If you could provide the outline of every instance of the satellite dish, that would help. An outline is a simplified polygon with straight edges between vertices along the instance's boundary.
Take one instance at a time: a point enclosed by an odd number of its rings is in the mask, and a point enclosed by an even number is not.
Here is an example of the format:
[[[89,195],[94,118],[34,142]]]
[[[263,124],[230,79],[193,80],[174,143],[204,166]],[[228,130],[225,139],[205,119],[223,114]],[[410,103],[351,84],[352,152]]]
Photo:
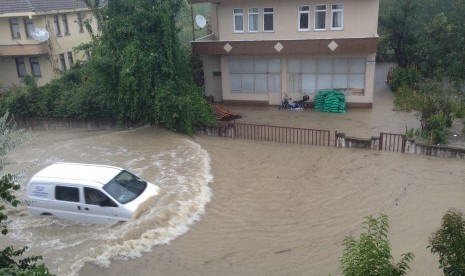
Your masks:
[[[198,26],[198,27],[203,28],[205,27],[207,22],[204,16],[203,16],[199,14],[195,17],[195,21]]]
[[[44,42],[48,40],[50,36],[48,31],[42,28],[35,28],[31,35],[33,39],[40,42]]]

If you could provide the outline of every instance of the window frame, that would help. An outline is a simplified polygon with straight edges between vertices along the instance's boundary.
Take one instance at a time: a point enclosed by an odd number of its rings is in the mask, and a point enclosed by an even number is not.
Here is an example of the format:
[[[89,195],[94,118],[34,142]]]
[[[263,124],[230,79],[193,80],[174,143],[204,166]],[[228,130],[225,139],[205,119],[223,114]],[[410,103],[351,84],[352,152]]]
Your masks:
[[[259,8],[248,8],[247,12],[248,18],[248,28],[247,28],[249,33],[258,33],[260,31],[259,28],[260,23],[259,20]],[[251,16],[256,16],[257,24],[257,29],[255,30],[251,29]],[[256,12],[251,12],[251,10],[256,10]]]
[[[25,66],[25,61],[24,57],[15,57],[15,61],[18,77],[20,77],[21,78],[26,76],[27,75],[26,64]],[[20,67],[24,70],[24,73],[21,72]]]
[[[327,13],[327,5],[325,4],[317,4],[319,5],[315,5],[314,16],[314,31],[326,31],[326,27],[327,23],[326,21]],[[318,15],[316,15],[320,13],[324,13],[324,28],[317,28],[318,24]],[[318,9],[318,7],[324,7],[324,10]]]
[[[74,63],[73,53],[70,51],[68,52],[67,53],[67,57],[69,66],[71,69],[71,67]]]
[[[21,33],[20,29],[19,22],[18,18],[9,18],[10,29],[11,33],[12,39],[20,39],[21,37]],[[16,34],[14,28],[14,27],[12,26],[16,26],[17,30]],[[16,22],[13,22],[14,21]]]
[[[26,37],[28,38],[32,38],[32,36],[29,32],[29,26],[32,26],[31,32],[35,31],[34,30],[34,26],[33,21],[31,18],[25,17],[24,18],[24,24],[26,33]]]
[[[338,3],[340,4],[331,4],[331,30],[343,30],[343,29],[344,23],[343,25],[344,19],[343,12],[344,8],[344,4],[342,3]],[[336,13],[340,13],[341,15],[341,26],[339,27],[334,27],[334,16]],[[338,6],[341,5],[342,7],[338,9],[333,9],[334,6]]]
[[[274,7],[264,7],[263,10],[263,32],[275,32],[274,23]],[[271,15],[271,19],[272,29],[270,30],[266,30],[265,25],[266,19],[266,15]],[[272,10],[271,12],[267,11],[266,10],[266,9],[270,9]]]
[[[55,14],[56,15],[53,15],[54,28],[55,34],[56,36],[60,36],[62,35],[61,33],[61,29],[59,19],[59,15]]]
[[[36,77],[40,77],[42,76],[41,73],[40,63],[38,57],[36,56],[31,56],[33,57],[29,57],[29,61],[31,66],[31,72],[32,76]],[[34,65],[37,65],[38,73],[37,75],[34,69]]]
[[[66,65],[65,57],[64,53],[60,53],[62,54],[59,54],[60,70],[63,72],[67,70]]]
[[[244,33],[244,9],[242,8],[234,8],[233,11],[233,29],[234,33]],[[240,17],[242,22],[242,29],[236,29],[236,17]],[[236,11],[238,11],[240,10],[241,12],[236,13]]]
[[[84,33],[84,25],[82,12],[77,12],[77,22],[79,26],[79,31],[80,33]]]
[[[62,14],[61,17],[63,27],[64,35],[70,35],[67,14]]]
[[[299,5],[298,8],[298,30],[299,32],[306,31],[310,31],[311,27],[310,26],[310,6],[308,5]],[[303,15],[306,14],[308,18],[307,19],[307,24],[308,24],[307,28],[301,28],[301,16]],[[309,8],[307,9],[309,10],[305,11],[304,11],[300,9],[305,7]]]

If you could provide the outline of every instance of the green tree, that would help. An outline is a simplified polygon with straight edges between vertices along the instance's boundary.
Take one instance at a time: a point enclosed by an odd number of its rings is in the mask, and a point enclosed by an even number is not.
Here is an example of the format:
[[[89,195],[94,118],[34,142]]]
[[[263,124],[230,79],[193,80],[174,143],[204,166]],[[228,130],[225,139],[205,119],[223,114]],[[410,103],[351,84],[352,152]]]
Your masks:
[[[441,226],[437,231],[433,233],[429,240],[429,246],[428,246],[433,254],[438,254],[440,266],[446,276],[460,276],[465,275],[465,220],[464,215],[461,211],[453,209],[449,209],[443,217]]]
[[[381,10],[379,20],[379,25],[381,36],[383,39],[384,47],[389,47],[393,50],[397,64],[402,67],[412,64],[417,51],[417,47],[420,33],[419,17],[419,13],[421,9],[420,0],[386,0],[381,2]]]
[[[414,257],[413,253],[402,254],[401,260],[397,264],[393,264],[393,258],[391,254],[391,246],[388,238],[389,224],[388,215],[381,214],[377,217],[369,216],[365,218],[363,225],[364,233],[360,234],[359,241],[351,236],[345,238],[343,243],[345,247],[342,256],[340,260],[342,265],[343,273],[346,276],[393,276],[406,275],[409,266],[408,264],[412,261]]]
[[[105,7],[99,10],[101,17],[101,34],[93,44],[91,64],[110,64],[105,71],[101,71],[99,80],[108,85],[104,89],[107,101],[117,103],[114,107],[117,116],[121,121],[161,123],[170,129],[178,129],[184,132],[191,133],[197,125],[202,124],[210,125],[214,124],[213,113],[199,88],[195,86],[189,66],[189,56],[186,51],[180,47],[178,36],[180,30],[176,23],[182,15],[181,10],[186,1],[180,0],[115,0],[107,3]]]
[[[33,256],[19,259],[25,252],[29,248],[25,247],[16,251],[12,246],[8,246],[0,251],[0,275],[50,275],[44,264],[37,262],[43,258],[40,256]],[[13,149],[31,137],[28,132],[18,128],[13,120],[7,112],[0,120],[0,171],[3,171],[9,163],[6,159],[6,155]],[[10,174],[5,174],[0,177],[0,200],[8,206],[16,207],[20,202],[15,195],[14,192],[20,189],[20,185],[16,181],[17,176]],[[1,234],[5,236],[8,232],[7,224],[8,220],[7,209],[3,203],[0,207],[0,224]]]

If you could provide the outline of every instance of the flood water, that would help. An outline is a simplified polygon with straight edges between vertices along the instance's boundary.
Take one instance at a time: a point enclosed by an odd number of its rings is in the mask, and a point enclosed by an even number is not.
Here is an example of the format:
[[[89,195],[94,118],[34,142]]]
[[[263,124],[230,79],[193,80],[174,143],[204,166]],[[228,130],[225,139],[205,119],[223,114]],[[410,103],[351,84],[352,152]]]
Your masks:
[[[464,160],[435,158],[385,152],[235,140],[204,136],[185,137],[157,128],[146,127],[132,130],[86,130],[36,131],[34,140],[11,153],[8,159],[16,162],[11,170],[29,167],[25,179],[48,164],[59,161],[107,164],[126,168],[162,188],[160,197],[149,210],[136,220],[111,226],[82,225],[46,217],[30,217],[24,205],[10,212],[10,233],[1,239],[0,245],[31,246],[29,253],[43,255],[47,266],[58,275],[189,275],[251,275],[255,276],[284,275],[342,275],[339,260],[343,248],[342,242],[347,235],[359,235],[364,216],[387,213],[391,222],[390,236],[393,257],[398,260],[401,253],[412,252],[416,255],[409,275],[441,275],[436,257],[426,248],[430,234],[439,227],[442,215],[450,208],[465,210],[465,166]],[[384,83],[385,67],[377,75],[374,109],[351,109],[345,114],[326,114],[309,111],[300,112],[280,111],[273,107],[234,107],[243,117],[242,122],[325,129],[345,133],[349,136],[365,138],[384,132],[403,133],[406,127],[418,127],[418,122],[412,113],[393,112],[393,96]],[[19,197],[24,199],[24,191],[20,191]]]
[[[78,162],[113,165],[128,169],[150,182],[160,187],[161,192],[158,199],[149,210],[136,220],[111,226],[86,225],[55,219],[51,217],[33,217],[28,215],[26,207],[23,205],[9,213],[11,221],[7,238],[2,237],[1,245],[13,244],[18,247],[27,245],[31,248],[30,253],[43,255],[44,259],[53,272],[59,275],[75,275],[86,261],[108,266],[110,259],[124,259],[136,257],[151,250],[154,245],[167,243],[188,230],[190,225],[204,213],[206,204],[210,201],[211,195],[209,184],[212,178],[208,153],[197,144],[187,139],[157,128],[142,128],[137,130],[119,131],[97,131],[79,130],[34,132],[35,137],[32,142],[19,148],[8,157],[15,161],[15,167],[30,167],[25,177],[26,181],[33,173],[54,162]],[[24,199],[24,189],[19,195],[20,199]]]

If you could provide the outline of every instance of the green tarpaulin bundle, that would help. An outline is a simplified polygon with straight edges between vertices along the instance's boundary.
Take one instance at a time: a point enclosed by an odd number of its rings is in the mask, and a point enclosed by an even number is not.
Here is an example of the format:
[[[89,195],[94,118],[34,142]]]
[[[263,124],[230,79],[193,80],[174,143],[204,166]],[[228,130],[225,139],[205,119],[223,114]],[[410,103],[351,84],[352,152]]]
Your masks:
[[[338,90],[320,90],[317,94],[314,99],[314,110],[318,111],[336,113],[346,113],[346,105],[345,96],[343,92]]]

